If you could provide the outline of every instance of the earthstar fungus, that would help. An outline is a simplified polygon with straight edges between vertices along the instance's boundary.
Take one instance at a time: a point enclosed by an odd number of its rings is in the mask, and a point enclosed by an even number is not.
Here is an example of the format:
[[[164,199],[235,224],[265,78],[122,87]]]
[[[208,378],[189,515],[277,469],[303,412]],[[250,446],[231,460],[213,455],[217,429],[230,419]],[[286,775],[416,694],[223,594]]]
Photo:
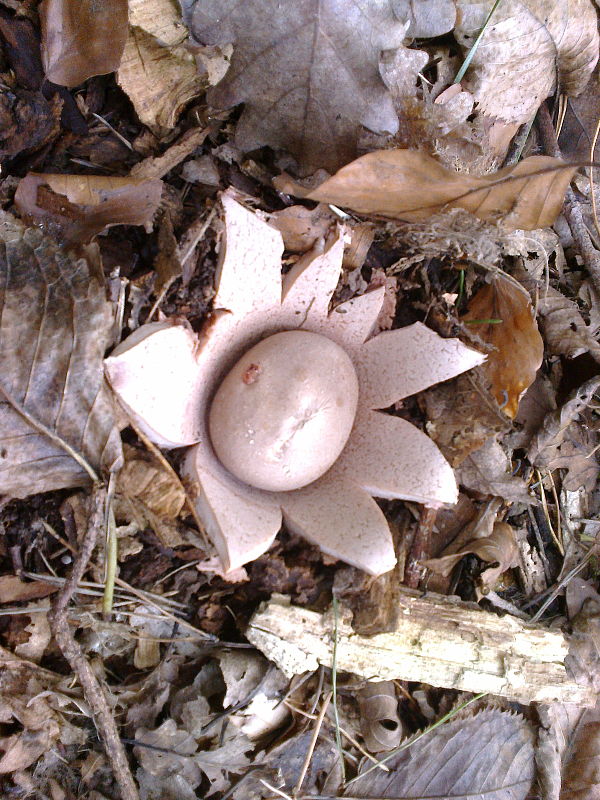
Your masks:
[[[322,246],[304,255],[284,277],[281,273],[282,241],[279,233],[224,193],[225,230],[216,277],[215,311],[198,338],[184,322],[175,320],[141,326],[106,359],[106,375],[123,405],[151,440],[164,447],[190,446],[183,469],[198,511],[227,571],[256,558],[269,548],[283,523],[330,554],[377,576],[395,565],[393,541],[386,519],[373,497],[406,499],[432,506],[456,502],[457,488],[453,472],[433,441],[407,421],[378,410],[482,363],[484,356],[454,339],[444,339],[420,323],[369,337],[384,299],[383,287],[328,309],[340,276],[343,252],[343,229],[336,229]]]

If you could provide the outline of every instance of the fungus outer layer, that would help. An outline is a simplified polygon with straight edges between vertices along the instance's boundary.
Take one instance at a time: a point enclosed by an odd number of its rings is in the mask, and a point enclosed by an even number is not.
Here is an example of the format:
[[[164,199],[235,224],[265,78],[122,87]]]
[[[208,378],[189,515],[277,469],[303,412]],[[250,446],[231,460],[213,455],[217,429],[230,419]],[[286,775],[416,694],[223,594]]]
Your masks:
[[[330,468],[343,450],[353,426],[358,400],[358,382],[354,366],[345,351],[333,341],[318,334],[297,330],[274,334],[248,350],[224,379],[216,393],[209,412],[209,432],[214,449],[221,462],[235,477],[254,487],[270,491],[290,491],[312,483]]]

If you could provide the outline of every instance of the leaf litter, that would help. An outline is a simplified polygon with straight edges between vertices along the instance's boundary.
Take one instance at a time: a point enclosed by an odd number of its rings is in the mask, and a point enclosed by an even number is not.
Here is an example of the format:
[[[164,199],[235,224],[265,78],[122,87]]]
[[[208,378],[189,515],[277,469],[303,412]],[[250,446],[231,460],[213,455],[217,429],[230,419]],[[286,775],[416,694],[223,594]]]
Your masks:
[[[594,227],[588,166],[597,120],[598,9],[588,0],[516,0],[337,3],[224,3],[160,0],[96,4],[46,0],[38,9],[6,0],[0,10],[0,202],[0,612],[0,788],[7,796],[125,798],[415,797],[526,797],[535,783],[543,800],[594,797],[597,792],[597,687],[598,380],[600,308],[594,282]],[[296,275],[325,252],[335,238],[342,266],[331,307],[369,309],[372,336],[420,323],[487,356],[484,365],[395,403],[386,413],[426,434],[443,452],[458,482],[458,504],[431,509],[389,498],[379,502],[399,563],[377,579],[341,564],[287,529],[267,553],[235,572],[226,571],[206,534],[204,517],[189,515],[198,487],[182,467],[182,453],[148,444],[149,431],[130,429],[103,376],[103,358],[146,320],[186,336],[191,366],[204,325],[227,325],[212,304],[226,248],[240,253],[231,293],[247,291],[250,227],[234,238],[223,219],[220,189],[284,240],[283,272]],[[569,162],[539,147],[534,119],[554,93],[568,100],[559,143]],[[147,397],[162,380],[147,362],[137,391]],[[471,712],[455,692],[488,692]],[[573,229],[572,197],[591,233]],[[175,410],[169,423],[176,433],[183,421]],[[554,108],[559,129],[565,99]],[[570,182],[566,218],[559,217]],[[331,611],[332,590],[343,604]]]

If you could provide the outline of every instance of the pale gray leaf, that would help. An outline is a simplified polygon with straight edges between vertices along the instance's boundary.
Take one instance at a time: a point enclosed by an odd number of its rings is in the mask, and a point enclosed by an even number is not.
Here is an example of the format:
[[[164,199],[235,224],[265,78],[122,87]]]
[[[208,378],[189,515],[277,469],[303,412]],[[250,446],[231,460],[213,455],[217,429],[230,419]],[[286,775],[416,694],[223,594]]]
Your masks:
[[[408,34],[415,38],[430,38],[440,36],[452,30],[456,20],[456,9],[453,0],[393,0],[394,11],[399,19],[407,19],[410,23]]]
[[[524,800],[527,796],[534,778],[533,732],[528,722],[518,715],[492,708],[470,717],[456,718],[427,734],[386,762],[391,771],[373,770],[361,777],[346,790],[347,797],[408,798],[414,799],[438,797],[448,800]],[[372,766],[368,761],[365,771]]]
[[[406,25],[394,15],[391,0],[304,0],[283,4],[277,0],[181,0],[185,20],[197,41],[209,45],[234,44],[231,66],[225,77],[208,95],[209,103],[220,108],[227,108],[243,102],[247,105],[236,129],[236,145],[246,151],[264,145],[285,149],[297,158],[306,173],[321,167],[332,171],[355,158],[357,137],[362,125],[378,132],[396,133],[398,122],[391,100],[378,72],[380,52],[402,46]]]
[[[75,259],[37,229],[20,230],[5,219],[0,227],[0,495],[23,497],[33,493],[83,485],[90,481],[90,471],[99,474],[102,469],[116,469],[122,458],[120,436],[115,423],[112,399],[104,382],[102,362],[111,326],[111,311],[106,299],[101,274],[83,258]]]

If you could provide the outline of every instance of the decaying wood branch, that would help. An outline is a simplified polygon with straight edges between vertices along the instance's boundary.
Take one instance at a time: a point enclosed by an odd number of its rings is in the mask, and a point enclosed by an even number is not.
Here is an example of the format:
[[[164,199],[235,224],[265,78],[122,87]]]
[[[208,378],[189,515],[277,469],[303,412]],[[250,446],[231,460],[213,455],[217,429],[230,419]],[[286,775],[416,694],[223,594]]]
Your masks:
[[[455,599],[431,594],[425,595],[403,588],[399,596],[397,617],[393,629],[370,637],[360,636],[351,629],[348,611],[338,621],[337,668],[369,679],[418,681],[439,687],[500,695],[522,703],[559,701],[592,706],[595,701],[589,689],[576,683],[568,674],[564,664],[568,649],[568,640],[562,633],[527,624],[511,616],[501,617]],[[248,639],[289,676],[315,669],[320,665],[331,666],[334,634],[334,620],[331,612],[321,614],[289,605],[286,598],[275,597],[254,615],[246,634]]]

